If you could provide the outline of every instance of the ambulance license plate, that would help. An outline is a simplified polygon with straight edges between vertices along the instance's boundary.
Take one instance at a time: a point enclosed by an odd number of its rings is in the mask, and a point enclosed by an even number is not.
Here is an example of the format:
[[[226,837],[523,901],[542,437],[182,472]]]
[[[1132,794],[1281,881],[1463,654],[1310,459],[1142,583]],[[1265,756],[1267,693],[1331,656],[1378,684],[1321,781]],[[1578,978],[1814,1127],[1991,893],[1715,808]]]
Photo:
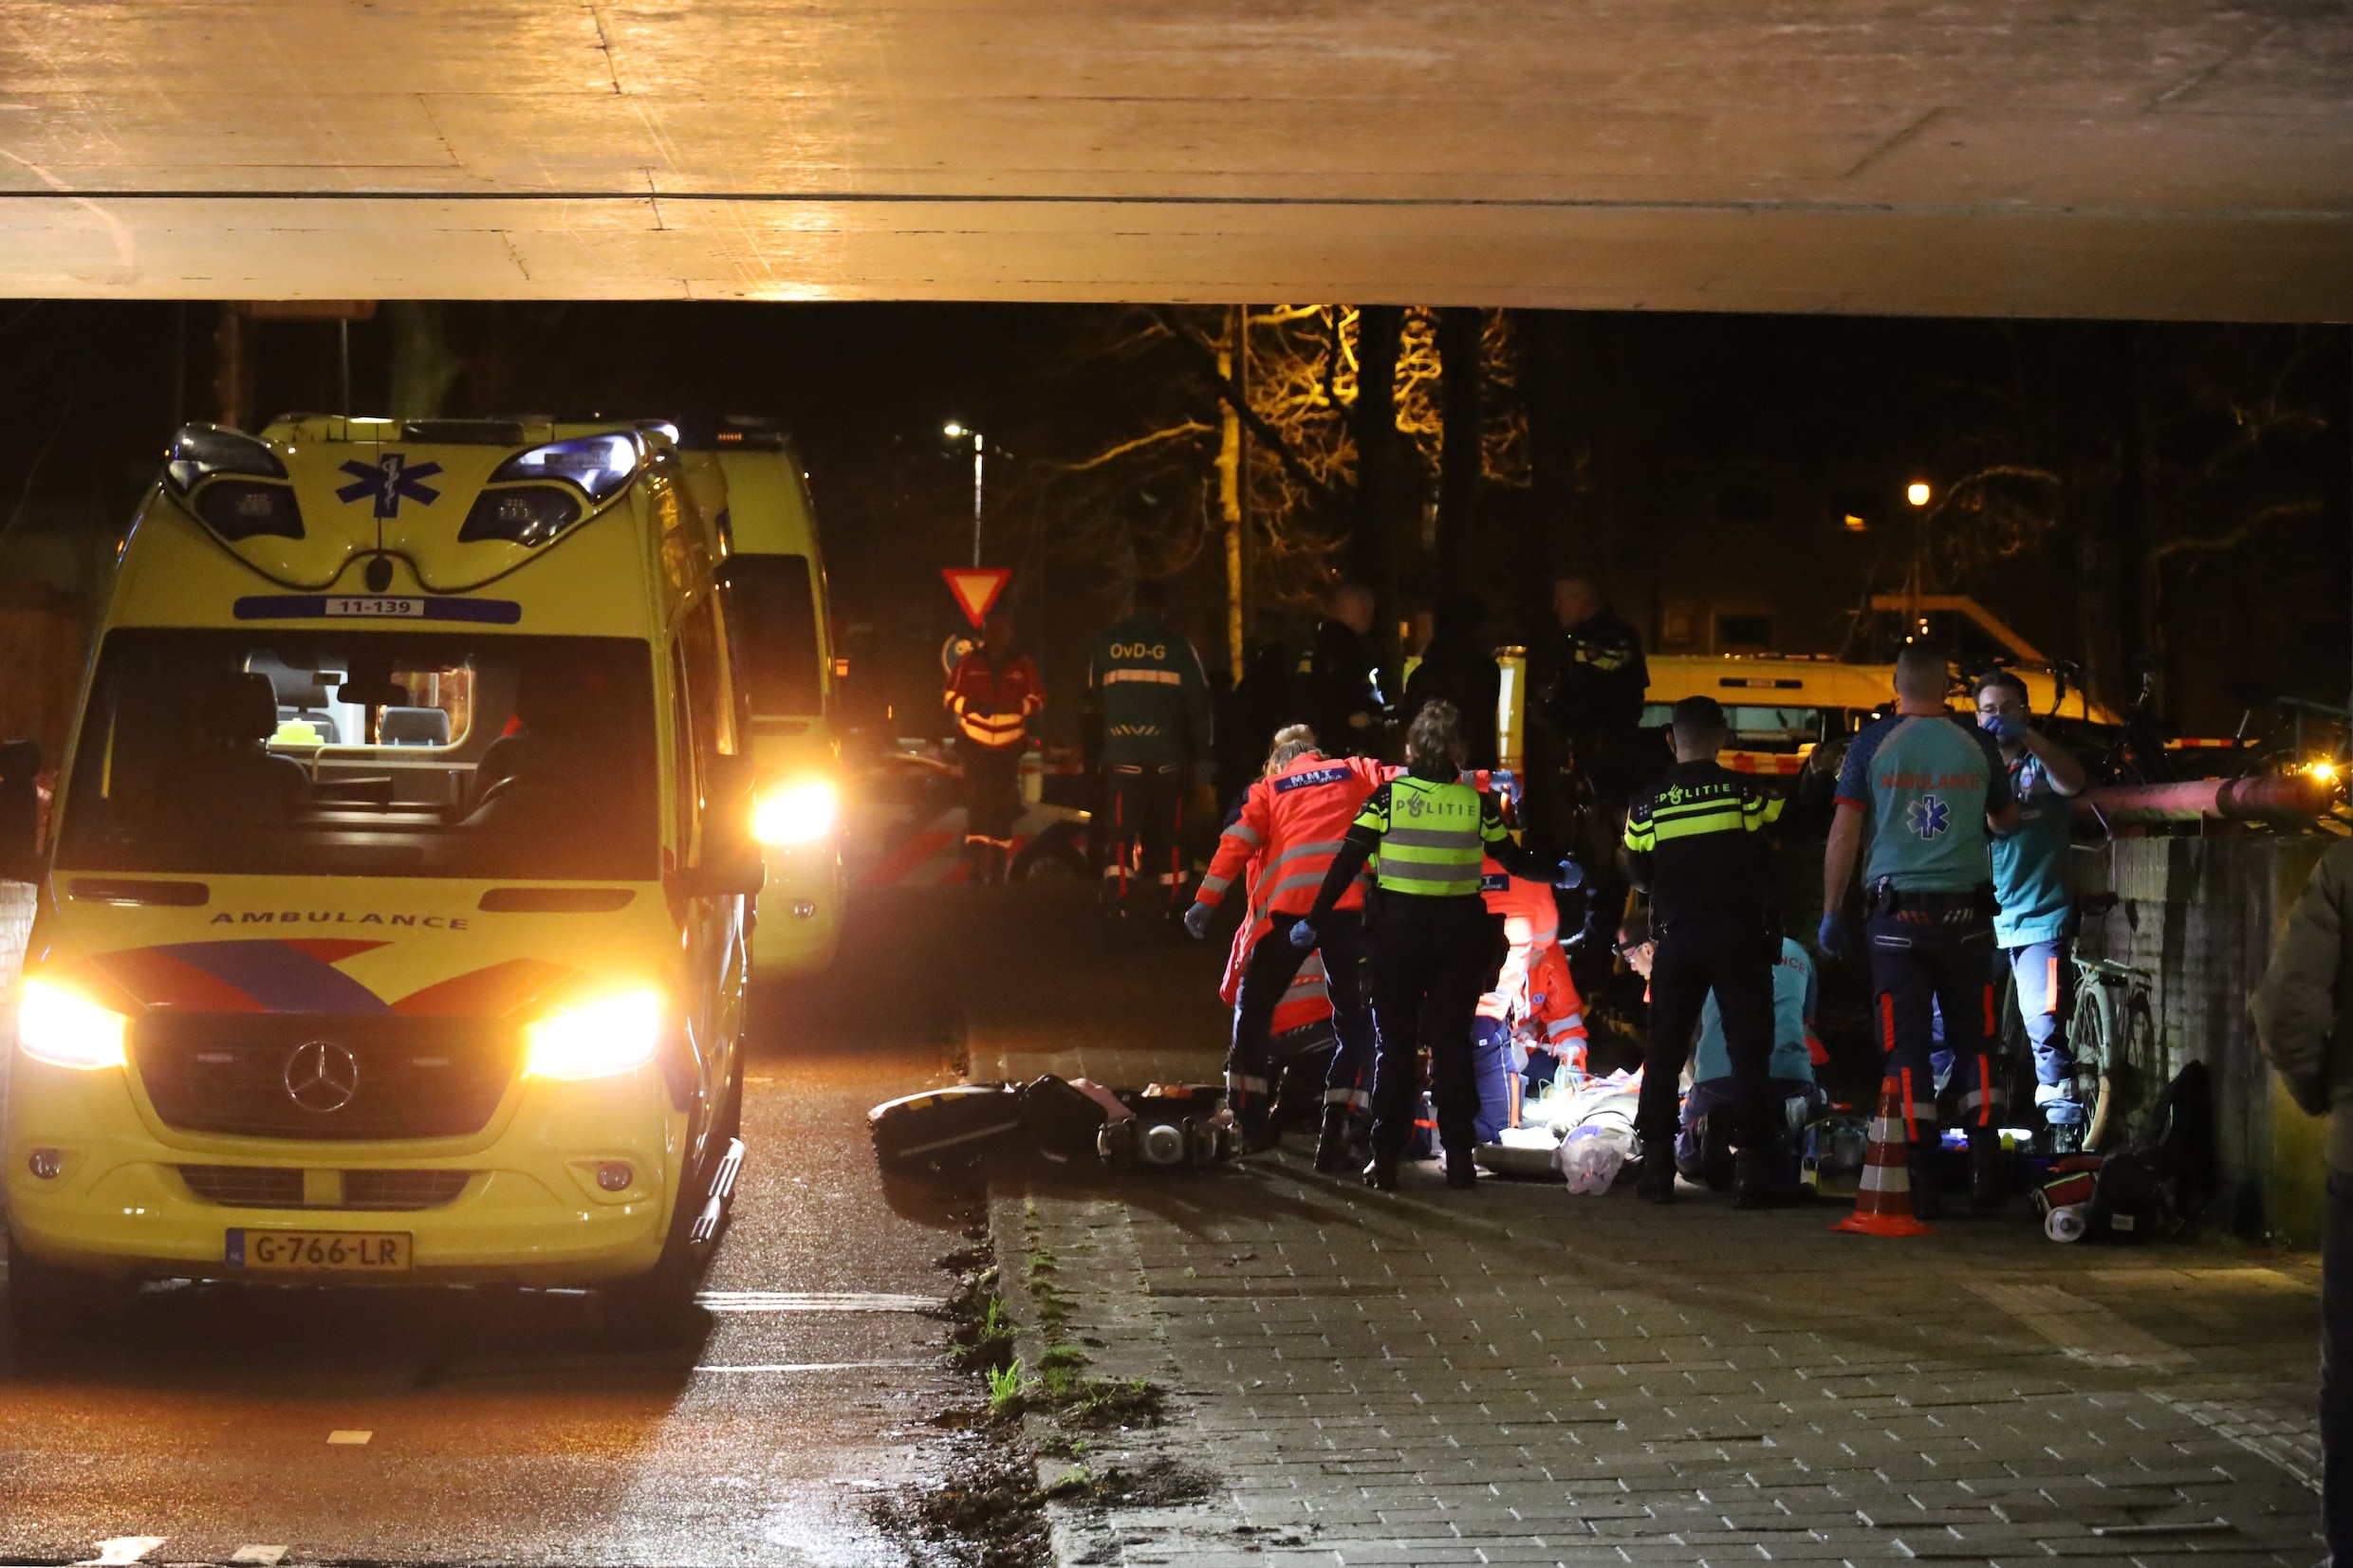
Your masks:
[[[423,598],[405,596],[329,596],[324,600],[323,611],[325,618],[423,618],[427,607]]]
[[[412,1235],[383,1231],[324,1231],[231,1228],[227,1231],[225,1256],[229,1267],[256,1271],[305,1272],[405,1272],[412,1267]]]

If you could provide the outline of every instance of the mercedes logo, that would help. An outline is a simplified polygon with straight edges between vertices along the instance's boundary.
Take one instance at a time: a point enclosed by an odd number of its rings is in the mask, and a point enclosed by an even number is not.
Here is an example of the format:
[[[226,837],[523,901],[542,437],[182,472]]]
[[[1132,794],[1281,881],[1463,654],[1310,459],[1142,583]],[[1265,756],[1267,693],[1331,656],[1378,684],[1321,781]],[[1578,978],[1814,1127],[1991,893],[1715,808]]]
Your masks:
[[[298,1046],[287,1057],[282,1078],[287,1097],[299,1107],[317,1114],[330,1114],[345,1108],[356,1095],[359,1078],[359,1063],[349,1051],[328,1041],[313,1041]]]

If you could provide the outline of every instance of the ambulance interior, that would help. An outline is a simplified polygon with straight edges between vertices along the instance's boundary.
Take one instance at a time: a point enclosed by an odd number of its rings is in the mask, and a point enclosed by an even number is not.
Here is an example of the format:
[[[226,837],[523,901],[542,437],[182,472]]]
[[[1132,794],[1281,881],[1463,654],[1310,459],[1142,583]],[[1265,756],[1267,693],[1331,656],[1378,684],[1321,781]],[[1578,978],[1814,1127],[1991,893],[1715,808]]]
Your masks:
[[[96,677],[62,823],[58,863],[73,869],[158,873],[649,879],[658,874],[657,757],[647,646],[630,639],[356,631],[288,633],[127,628],[109,635]]]

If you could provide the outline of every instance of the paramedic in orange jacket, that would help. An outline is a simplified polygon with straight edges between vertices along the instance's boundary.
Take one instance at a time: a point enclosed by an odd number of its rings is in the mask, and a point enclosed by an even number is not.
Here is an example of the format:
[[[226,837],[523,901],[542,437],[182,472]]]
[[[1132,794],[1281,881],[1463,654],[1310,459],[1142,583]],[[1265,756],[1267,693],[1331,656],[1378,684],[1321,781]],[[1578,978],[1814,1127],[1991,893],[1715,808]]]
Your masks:
[[[1395,771],[1372,758],[1328,759],[1316,749],[1312,730],[1295,725],[1277,734],[1268,774],[1251,787],[1236,821],[1226,829],[1186,917],[1187,930],[1204,936],[1212,912],[1252,858],[1263,865],[1251,893],[1249,931],[1251,950],[1244,966],[1226,1080],[1246,1153],[1269,1146],[1271,1099],[1268,1058],[1271,1021],[1306,955],[1288,940],[1292,926],[1311,908],[1342,840],[1367,798]],[[1327,1078],[1324,1121],[1315,1157],[1318,1170],[1333,1171],[1345,1162],[1351,1103],[1374,1044],[1364,969],[1363,890],[1361,882],[1348,887],[1321,933],[1337,1047]]]
[[[1045,707],[1045,692],[1034,663],[1013,647],[1010,617],[1003,609],[988,617],[982,641],[956,662],[942,700],[954,718],[965,784],[967,818],[965,846],[973,882],[1003,882],[1007,876],[1013,844],[1013,823],[1019,810],[1019,763],[1028,742],[1027,722]]]
[[[1581,1002],[1559,944],[1558,906],[1550,885],[1509,874],[1491,858],[1483,864],[1481,893],[1490,913],[1502,918],[1509,951],[1494,987],[1480,1001],[1479,1017],[1501,1026],[1504,1037],[1518,1036],[1551,1054],[1559,1065],[1580,1072],[1584,1070],[1586,1035]]]

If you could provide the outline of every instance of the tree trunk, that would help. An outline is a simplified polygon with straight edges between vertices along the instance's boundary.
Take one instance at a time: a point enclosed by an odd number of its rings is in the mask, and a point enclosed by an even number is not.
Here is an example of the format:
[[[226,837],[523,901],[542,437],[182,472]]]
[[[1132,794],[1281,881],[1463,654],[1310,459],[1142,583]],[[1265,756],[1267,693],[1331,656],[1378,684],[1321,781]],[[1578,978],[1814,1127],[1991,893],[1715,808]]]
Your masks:
[[[390,302],[384,308],[391,333],[390,412],[394,417],[408,419],[430,418],[441,415],[449,389],[463,367],[463,361],[450,347],[444,330],[444,305],[439,302]]]
[[[1524,378],[1529,409],[1533,516],[1522,549],[1525,608],[1530,625],[1538,624],[1549,603],[1549,582],[1568,564],[1577,489],[1576,434],[1571,380],[1576,368],[1572,357],[1569,312],[1532,309],[1519,313],[1526,352]]]
[[[1385,671],[1398,669],[1397,622],[1397,563],[1388,535],[1395,513],[1396,417],[1395,376],[1403,322],[1401,306],[1365,305],[1359,314],[1359,394],[1351,417],[1351,434],[1358,458],[1358,494],[1350,555],[1351,575],[1375,590],[1377,609],[1374,636]]]
[[[1436,544],[1437,572],[1441,592],[1450,597],[1463,592],[1471,583],[1474,519],[1482,472],[1481,342],[1485,312],[1472,307],[1447,307],[1438,314],[1437,338],[1441,362],[1441,447],[1439,508]]]
[[[1243,544],[1247,521],[1248,434],[1232,401],[1221,401],[1220,443],[1217,459],[1226,582],[1228,663],[1232,678],[1237,686],[1244,673],[1246,616]],[[1218,372],[1241,389],[1245,402],[1248,397],[1247,305],[1230,311],[1227,344],[1218,354]]]
[[[217,307],[214,340],[215,355],[215,398],[220,424],[235,429],[246,429],[250,414],[251,377],[248,323],[239,304],[225,302]]]

